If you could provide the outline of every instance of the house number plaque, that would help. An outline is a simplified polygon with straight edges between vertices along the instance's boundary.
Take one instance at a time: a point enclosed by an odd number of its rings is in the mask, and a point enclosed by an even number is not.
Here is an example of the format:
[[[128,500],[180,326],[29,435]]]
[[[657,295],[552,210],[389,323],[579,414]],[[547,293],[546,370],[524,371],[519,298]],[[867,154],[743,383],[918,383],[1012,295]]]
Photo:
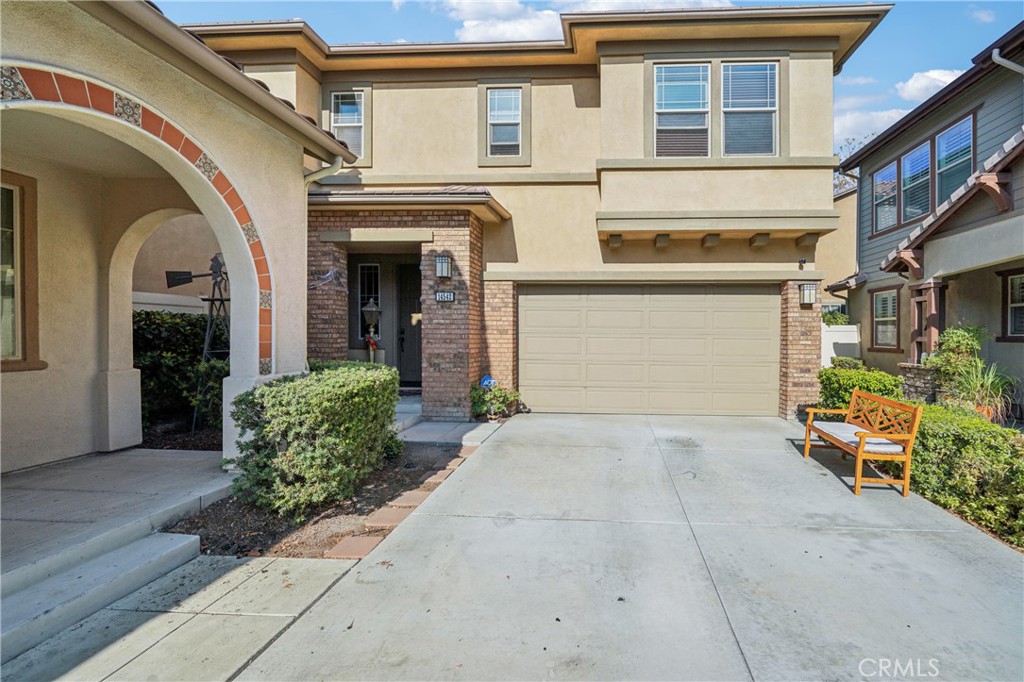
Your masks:
[[[435,302],[455,302],[455,291],[435,291]]]

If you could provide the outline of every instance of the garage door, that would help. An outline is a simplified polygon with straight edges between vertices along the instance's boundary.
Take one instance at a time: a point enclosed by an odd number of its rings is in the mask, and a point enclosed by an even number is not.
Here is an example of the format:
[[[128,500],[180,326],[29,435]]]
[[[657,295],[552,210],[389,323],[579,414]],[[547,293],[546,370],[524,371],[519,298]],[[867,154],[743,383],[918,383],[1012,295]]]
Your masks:
[[[526,406],[537,412],[778,415],[780,298],[777,285],[616,285],[532,285],[520,287],[519,337],[520,387]]]

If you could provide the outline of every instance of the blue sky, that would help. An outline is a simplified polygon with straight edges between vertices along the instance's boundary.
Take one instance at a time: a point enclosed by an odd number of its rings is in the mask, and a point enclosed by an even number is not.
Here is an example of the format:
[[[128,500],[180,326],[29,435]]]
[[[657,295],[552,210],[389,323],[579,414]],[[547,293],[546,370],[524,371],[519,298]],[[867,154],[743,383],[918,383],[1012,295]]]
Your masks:
[[[561,0],[556,2],[521,0],[411,0],[291,2],[272,1],[254,2],[157,1],[167,16],[178,23],[303,18],[329,43],[470,41],[560,38],[558,12],[693,6],[801,4],[784,0],[757,2],[718,0]],[[884,129],[970,66],[972,57],[1024,18],[1024,3],[1019,1],[937,2],[902,0],[849,61],[835,83],[836,144],[847,138],[861,139]]]

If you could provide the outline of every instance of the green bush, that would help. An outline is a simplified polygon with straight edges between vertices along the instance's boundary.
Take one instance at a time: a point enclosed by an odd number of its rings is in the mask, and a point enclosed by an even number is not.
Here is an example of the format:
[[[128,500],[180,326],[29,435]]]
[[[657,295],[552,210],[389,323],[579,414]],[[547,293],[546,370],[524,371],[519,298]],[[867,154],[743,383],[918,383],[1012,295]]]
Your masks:
[[[309,511],[320,504],[343,500],[351,496],[360,482],[389,454],[395,454],[397,437],[392,428],[398,396],[398,372],[393,368],[378,364],[345,362],[334,368],[324,368],[309,374],[285,377],[255,388],[236,397],[232,415],[239,427],[242,438],[237,442],[241,455],[236,463],[241,473],[234,485],[234,492],[243,500],[301,521]]]
[[[822,315],[822,322],[828,326],[845,325],[850,324],[850,318],[848,314],[835,310],[834,311],[824,312]]]
[[[133,319],[134,366],[140,370],[143,421],[147,426],[155,422],[176,420],[191,421],[196,400],[196,391],[200,375],[215,380],[215,385],[200,409],[200,415],[206,423],[216,426],[221,422],[221,379],[227,375],[226,361],[215,361],[203,367],[202,358],[207,321],[206,315],[154,311],[134,311]],[[215,348],[227,347],[227,339],[218,333]]]
[[[883,397],[898,399],[902,398],[901,379],[883,371],[871,369],[852,369],[822,368],[818,373],[820,392],[818,407],[827,409],[844,408],[849,406],[854,388]]]
[[[857,358],[842,356],[836,356],[831,359],[831,366],[836,369],[859,370],[865,370],[865,364],[861,359]]]
[[[966,371],[972,371],[984,365],[978,356],[982,343],[992,335],[985,327],[974,325],[957,325],[948,328],[939,335],[937,351],[923,362],[925,366],[934,368],[938,371],[940,383],[945,390],[951,390],[958,377]]]
[[[517,391],[496,385],[489,389],[478,385],[472,385],[470,394],[473,416],[479,416],[498,417],[509,416],[515,411],[522,395]]]
[[[911,488],[926,498],[997,534],[1013,545],[1024,547],[1024,435],[1015,430],[998,426],[981,417],[975,411],[940,405],[925,405],[912,455]],[[899,465],[885,467],[892,473],[897,473]]]

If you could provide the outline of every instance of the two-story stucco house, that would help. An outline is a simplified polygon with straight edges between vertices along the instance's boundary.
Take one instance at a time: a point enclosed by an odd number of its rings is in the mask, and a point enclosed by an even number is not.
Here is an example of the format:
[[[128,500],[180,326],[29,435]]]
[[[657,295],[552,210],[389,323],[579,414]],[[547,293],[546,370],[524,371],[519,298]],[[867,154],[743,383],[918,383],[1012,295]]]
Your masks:
[[[935,349],[938,334],[944,327],[958,323],[984,324],[994,335],[983,347],[983,356],[1017,377],[1024,377],[1024,71],[1024,25],[1020,23],[975,57],[971,68],[844,162],[844,170],[859,169],[858,273],[827,288],[834,293],[848,292],[852,317],[861,323],[863,356],[869,364],[895,373],[898,363],[915,362]]]
[[[328,283],[310,290],[308,300],[309,357],[366,357],[367,309],[381,308],[378,358],[399,368],[403,382],[422,385],[425,418],[468,418],[470,386],[488,373],[505,385],[518,387],[531,410],[564,412],[795,415],[799,405],[816,401],[820,336],[816,242],[838,226],[833,203],[832,78],[890,8],[888,4],[580,14],[563,15],[563,40],[527,43],[461,44],[328,45],[303,21],[186,26],[213,48],[329,127],[360,157],[352,167],[320,180],[309,192],[309,280]]]

